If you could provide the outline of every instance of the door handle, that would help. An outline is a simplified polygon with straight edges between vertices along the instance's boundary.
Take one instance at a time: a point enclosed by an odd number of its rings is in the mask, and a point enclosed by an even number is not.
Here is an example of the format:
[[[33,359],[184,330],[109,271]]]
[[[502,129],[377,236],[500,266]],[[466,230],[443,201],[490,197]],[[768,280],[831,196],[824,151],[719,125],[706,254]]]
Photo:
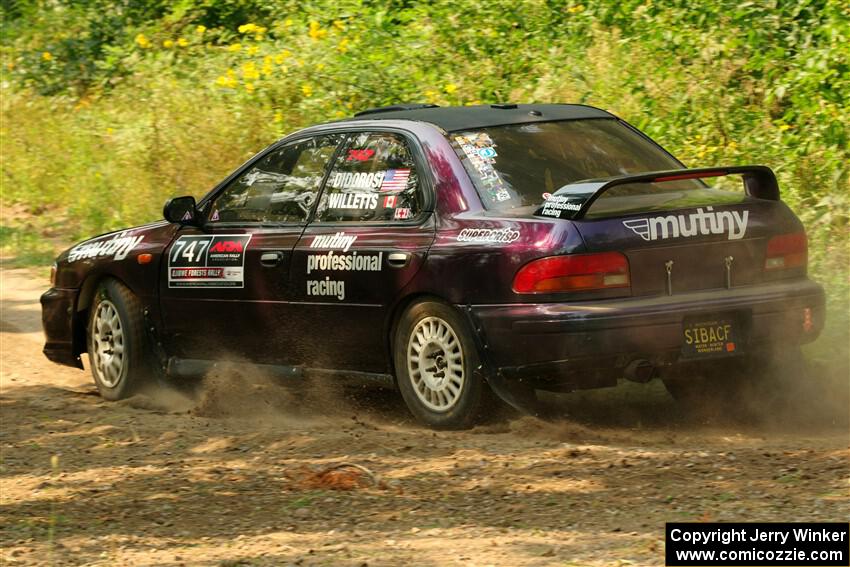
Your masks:
[[[282,261],[283,257],[283,253],[279,251],[272,252],[265,252],[261,254],[260,261],[263,266],[268,267],[272,267],[278,265]]]
[[[407,265],[410,256],[408,253],[398,252],[393,252],[388,255],[387,260],[389,266],[396,268],[401,268]]]

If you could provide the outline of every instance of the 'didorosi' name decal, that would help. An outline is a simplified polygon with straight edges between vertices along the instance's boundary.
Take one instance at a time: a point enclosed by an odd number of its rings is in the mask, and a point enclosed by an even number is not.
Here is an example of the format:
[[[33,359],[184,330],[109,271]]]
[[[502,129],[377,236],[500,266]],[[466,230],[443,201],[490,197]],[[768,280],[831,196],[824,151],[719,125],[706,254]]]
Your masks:
[[[634,219],[622,221],[624,225],[646,241],[682,237],[705,236],[726,233],[729,240],[735,240],[744,238],[748,222],[749,211],[722,211],[716,212],[709,206],[705,211],[699,207],[696,213],[661,216],[639,219]]]

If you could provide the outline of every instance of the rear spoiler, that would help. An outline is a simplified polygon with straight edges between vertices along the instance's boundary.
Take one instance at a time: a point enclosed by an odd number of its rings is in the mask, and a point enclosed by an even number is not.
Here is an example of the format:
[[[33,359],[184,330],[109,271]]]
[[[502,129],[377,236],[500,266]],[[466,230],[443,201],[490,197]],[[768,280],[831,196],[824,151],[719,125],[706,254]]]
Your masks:
[[[640,183],[654,183],[692,179],[699,179],[740,174],[743,179],[746,194],[752,197],[768,200],[779,200],[779,189],[775,174],[769,167],[756,165],[712,168],[684,169],[643,173],[596,180],[588,180],[566,185],[554,193],[535,211],[534,215],[570,220],[583,218],[596,200],[606,191],[617,186]]]

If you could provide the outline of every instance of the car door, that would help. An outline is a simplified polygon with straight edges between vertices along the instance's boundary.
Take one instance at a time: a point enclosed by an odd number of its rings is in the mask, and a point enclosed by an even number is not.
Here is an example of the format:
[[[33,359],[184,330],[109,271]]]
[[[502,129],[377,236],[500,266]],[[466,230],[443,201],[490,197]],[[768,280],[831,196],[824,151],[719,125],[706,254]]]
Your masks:
[[[289,318],[290,282],[288,277],[292,253],[315,202],[332,157],[343,137],[334,134],[299,140],[273,148],[248,165],[226,186],[202,205],[207,215],[202,226],[183,226],[167,250],[160,282],[162,312],[168,352],[181,357],[214,360],[248,360],[261,363],[283,363],[292,357],[286,325]]]
[[[307,339],[298,344],[299,360],[307,367],[387,373],[387,325],[390,309],[405,287],[422,267],[435,235],[430,178],[413,140],[401,133],[385,131],[352,132],[337,154],[314,215],[294,250],[290,278],[294,302],[292,326]]]

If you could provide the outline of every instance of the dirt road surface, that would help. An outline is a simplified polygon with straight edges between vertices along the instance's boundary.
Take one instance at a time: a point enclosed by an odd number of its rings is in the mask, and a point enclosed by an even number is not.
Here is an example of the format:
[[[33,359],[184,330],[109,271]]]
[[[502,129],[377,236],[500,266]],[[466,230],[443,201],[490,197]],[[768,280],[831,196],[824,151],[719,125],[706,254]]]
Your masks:
[[[629,385],[603,391],[562,396],[564,419],[549,423],[526,417],[513,417],[465,432],[432,432],[413,423],[394,394],[352,396],[326,384],[308,390],[287,388],[233,370],[220,373],[195,391],[148,392],[118,404],[101,401],[88,373],[55,365],[43,358],[38,295],[47,287],[43,277],[30,271],[3,269],[2,274],[2,330],[0,507],[0,562],[6,565],[465,565],[662,565],[664,521],[847,520],[850,516],[847,410],[804,390],[796,404],[744,424],[722,419],[707,423],[681,413],[659,384]]]

